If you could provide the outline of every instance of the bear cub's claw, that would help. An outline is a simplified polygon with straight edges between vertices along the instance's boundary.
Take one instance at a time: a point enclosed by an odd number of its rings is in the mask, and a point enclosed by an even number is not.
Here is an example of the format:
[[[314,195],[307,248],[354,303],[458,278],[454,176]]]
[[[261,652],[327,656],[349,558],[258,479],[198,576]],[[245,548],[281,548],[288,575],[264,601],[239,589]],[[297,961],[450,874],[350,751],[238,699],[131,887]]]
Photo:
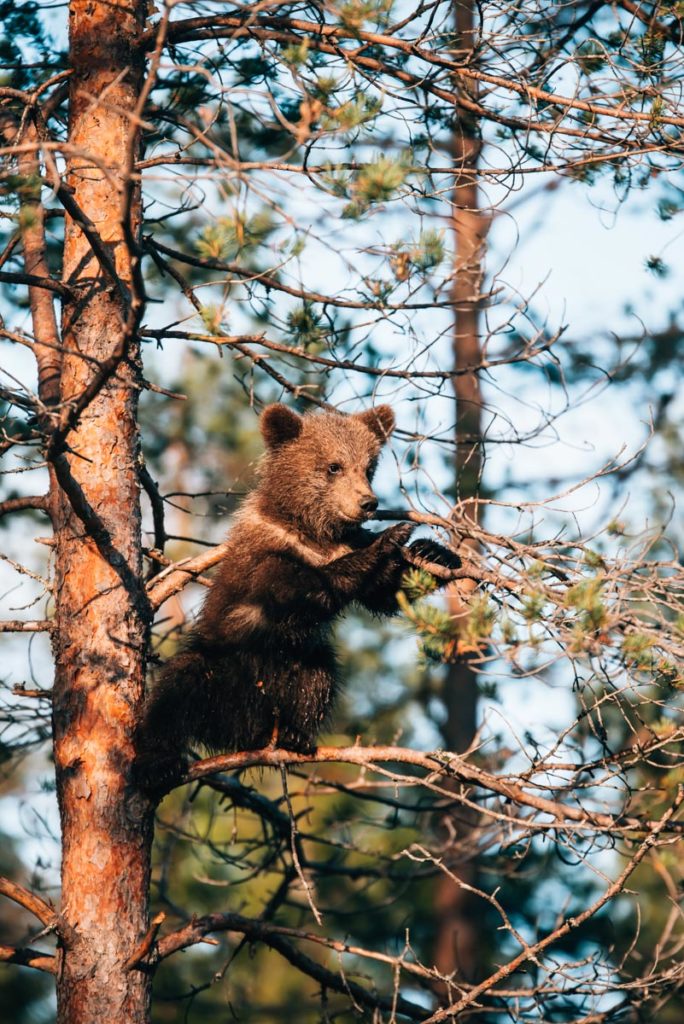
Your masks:
[[[415,541],[410,545],[409,550],[411,553],[419,558],[448,569],[457,569],[461,567],[462,563],[460,557],[455,553],[444,547],[440,544],[429,539],[420,539]]]
[[[387,529],[380,535],[379,539],[382,546],[390,549],[396,546],[401,547],[407,542],[415,528],[415,524],[409,523],[401,523]]]

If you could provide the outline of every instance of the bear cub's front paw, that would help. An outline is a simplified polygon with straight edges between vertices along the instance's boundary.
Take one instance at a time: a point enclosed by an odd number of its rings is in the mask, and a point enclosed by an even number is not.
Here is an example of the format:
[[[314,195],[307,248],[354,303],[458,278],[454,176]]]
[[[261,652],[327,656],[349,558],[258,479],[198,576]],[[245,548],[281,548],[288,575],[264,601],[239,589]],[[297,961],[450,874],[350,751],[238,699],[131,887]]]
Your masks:
[[[418,539],[411,544],[408,550],[413,556],[448,569],[457,569],[461,567],[462,563],[460,558],[456,553],[451,551],[440,544],[429,539]]]
[[[394,552],[397,547],[401,547],[407,542],[415,528],[415,525],[410,523],[400,523],[385,530],[378,538],[377,543],[381,551],[388,553]]]

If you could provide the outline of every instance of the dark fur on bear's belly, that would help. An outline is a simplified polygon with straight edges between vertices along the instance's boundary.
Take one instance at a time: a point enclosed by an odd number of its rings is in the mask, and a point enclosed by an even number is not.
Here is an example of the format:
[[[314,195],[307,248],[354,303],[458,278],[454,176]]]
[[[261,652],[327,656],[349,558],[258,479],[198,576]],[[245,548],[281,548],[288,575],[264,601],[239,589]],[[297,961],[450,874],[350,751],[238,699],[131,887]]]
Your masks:
[[[258,648],[230,645],[214,647],[200,644],[195,650],[191,639],[186,650],[173,657],[161,673],[147,722],[150,733],[163,738],[163,746],[177,750],[189,741],[199,743],[212,753],[263,748],[274,741],[287,749],[307,753],[315,748],[317,736],[325,724],[334,702],[336,683],[335,655],[331,645],[319,639],[306,646],[277,646],[266,641]]]

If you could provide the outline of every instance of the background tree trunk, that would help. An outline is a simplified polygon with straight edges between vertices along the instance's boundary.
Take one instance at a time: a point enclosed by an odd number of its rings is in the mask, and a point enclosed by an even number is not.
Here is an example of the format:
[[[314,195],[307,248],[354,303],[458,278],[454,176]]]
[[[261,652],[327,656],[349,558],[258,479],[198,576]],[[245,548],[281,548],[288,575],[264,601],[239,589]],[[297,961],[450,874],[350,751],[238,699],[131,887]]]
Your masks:
[[[478,365],[481,360],[480,341],[480,295],[482,288],[484,249],[489,220],[479,207],[477,168],[482,144],[477,121],[460,107],[452,141],[454,166],[456,171],[452,210],[452,226],[456,255],[453,288],[454,329],[453,356],[455,369]],[[481,960],[478,921],[481,910],[477,898],[445,876],[438,884],[436,896],[437,934],[434,962],[442,973],[468,979],[474,978]],[[456,405],[456,455],[455,460],[456,494],[469,518],[477,520],[477,503],[467,501],[478,494],[481,467],[482,401],[479,380],[475,373],[453,376]],[[446,716],[442,731],[446,749],[462,753],[471,744],[477,728],[477,678],[466,655],[447,665],[443,694]],[[455,29],[454,60],[475,61],[477,40],[474,3],[466,1],[454,4]],[[475,589],[475,583],[464,581],[448,591],[448,608],[457,623],[465,623],[469,612],[463,597]],[[473,864],[458,857],[449,867],[464,883],[473,884],[475,873]],[[461,808],[454,826],[459,840],[465,839],[473,823],[465,808]],[[474,81],[468,87],[471,97],[477,92]],[[456,83],[459,90],[465,88],[460,80]]]
[[[56,675],[54,689],[54,750],[63,842],[62,913],[66,934],[62,966],[57,978],[59,1023],[145,1022],[149,1012],[149,977],[138,971],[126,972],[123,965],[146,930],[151,838],[150,810],[130,785],[134,726],[143,693],[148,614],[141,582],[141,531],[138,474],[137,398],[140,378],[136,332],[141,296],[135,294],[135,261],[123,217],[134,234],[140,219],[140,196],[136,189],[124,215],[126,168],[138,145],[133,117],[142,84],[142,55],[135,46],[144,25],[145,2],[122,0],[116,5],[73,0],[70,5],[71,58],[68,179],[74,203],[67,204],[64,251],[64,278],[74,297],[64,304],[62,334],[65,351],[61,383],[62,403],[77,401],[100,373],[100,385],[71,430],[62,415],[66,446],[52,451],[58,483],[52,494],[56,539]]]

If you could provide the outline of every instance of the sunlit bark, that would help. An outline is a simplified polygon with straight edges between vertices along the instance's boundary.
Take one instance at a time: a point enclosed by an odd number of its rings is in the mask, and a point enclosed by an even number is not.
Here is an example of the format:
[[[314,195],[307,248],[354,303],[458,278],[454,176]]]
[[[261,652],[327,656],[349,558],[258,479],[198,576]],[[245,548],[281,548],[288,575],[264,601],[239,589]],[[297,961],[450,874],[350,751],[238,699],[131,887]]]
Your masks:
[[[146,4],[140,0],[122,0],[116,5],[73,0],[70,5],[70,84],[68,185],[75,203],[65,221],[64,278],[75,298],[64,305],[62,333],[66,349],[61,378],[61,402],[77,401],[104,363],[112,369],[73,427],[62,417],[66,441],[52,451],[59,483],[53,494],[56,535],[54,748],[63,843],[62,912],[67,938],[58,983],[58,1022],[143,1022],[149,1015],[149,978],[143,973],[124,970],[124,963],[146,930],[151,828],[148,809],[131,785],[134,722],[142,698],[148,616],[141,581],[141,545],[136,414],[139,378],[133,257],[123,222],[125,173],[138,139],[132,117],[141,88],[142,56],[135,46],[144,25]],[[140,220],[139,195],[135,192],[127,209],[133,234]],[[98,255],[93,250],[93,231],[102,243]]]

